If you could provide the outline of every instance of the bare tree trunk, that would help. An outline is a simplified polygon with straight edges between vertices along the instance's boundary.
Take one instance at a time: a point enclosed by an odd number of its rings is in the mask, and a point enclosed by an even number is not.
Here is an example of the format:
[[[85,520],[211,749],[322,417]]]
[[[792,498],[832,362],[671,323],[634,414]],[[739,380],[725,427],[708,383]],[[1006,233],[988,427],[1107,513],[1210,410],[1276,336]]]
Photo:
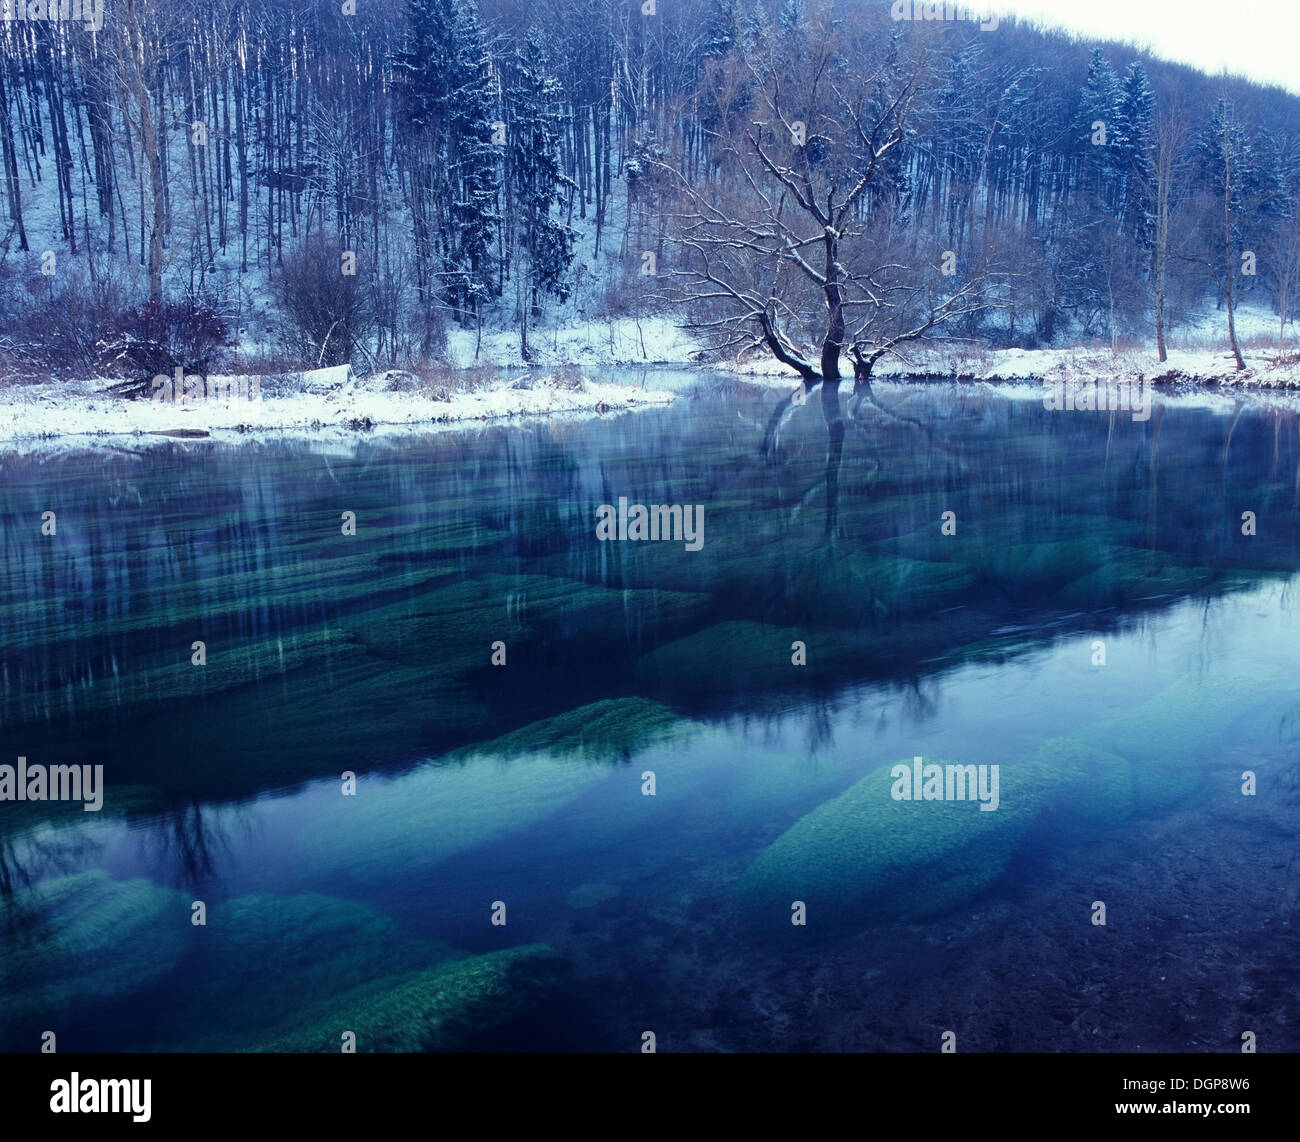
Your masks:
[[[1287,296],[1288,290],[1285,283],[1281,289],[1279,295],[1279,307],[1280,313],[1279,328],[1278,351],[1280,357],[1284,351],[1284,340],[1285,326],[1287,314]]]
[[[1170,216],[1170,203],[1176,153],[1178,146],[1173,108],[1159,123],[1156,160],[1156,225],[1153,274],[1155,295],[1155,329],[1158,358],[1161,363],[1167,362],[1167,350],[1165,338],[1165,306],[1167,283],[1167,268]]]
[[[1235,330],[1235,279],[1231,243],[1231,219],[1232,171],[1227,128],[1225,119],[1224,144],[1224,160],[1225,174],[1224,197],[1224,242],[1225,264],[1225,289],[1229,336],[1237,371],[1244,371],[1246,366],[1239,347]]]
[[[840,377],[840,356],[844,341],[845,327],[843,308],[843,292],[839,279],[839,235],[831,226],[825,226],[825,285],[824,290],[828,312],[826,333],[823,339],[820,363],[822,377],[828,382],[837,383]]]
[[[120,76],[137,114],[135,125],[140,139],[142,157],[147,168],[152,202],[147,264],[150,299],[156,301],[162,298],[162,262],[163,240],[166,227],[166,203],[164,181],[162,148],[166,133],[160,134],[153,110],[151,85],[148,78],[152,61],[146,60],[146,39],[150,50],[162,51],[162,45],[155,42],[155,28],[147,36],[141,25],[141,12],[138,4],[124,4],[119,16],[126,36],[126,58],[120,61]]]
[[[3,144],[3,156],[4,174],[8,196],[9,214],[17,229],[20,250],[25,251],[29,249],[22,212],[20,183],[13,134],[12,121],[9,116],[8,99],[4,81],[4,69],[0,66],[0,113],[4,120],[0,127],[0,138]]]

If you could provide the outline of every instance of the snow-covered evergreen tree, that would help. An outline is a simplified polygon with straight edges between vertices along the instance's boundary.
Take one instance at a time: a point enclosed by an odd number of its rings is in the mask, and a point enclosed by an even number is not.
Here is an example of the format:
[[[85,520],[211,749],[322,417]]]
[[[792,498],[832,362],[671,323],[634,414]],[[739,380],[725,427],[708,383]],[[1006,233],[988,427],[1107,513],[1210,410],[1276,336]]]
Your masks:
[[[1120,84],[1115,72],[1100,47],[1094,49],[1089,64],[1086,83],[1081,92],[1076,127],[1081,156],[1082,182],[1098,206],[1114,209],[1118,195],[1118,175],[1114,145],[1120,132]]]
[[[507,141],[506,176],[511,218],[511,245],[514,255],[517,315],[522,357],[529,360],[528,328],[539,312],[542,294],[566,300],[570,287],[566,276],[573,256],[574,231],[551,212],[560,205],[564,191],[575,186],[564,174],[560,163],[559,143],[562,121],[559,84],[549,72],[545,41],[535,29],[509,58],[503,70]]]
[[[420,293],[427,301],[438,296],[463,321],[479,313],[484,303],[500,293],[494,256],[499,220],[496,201],[500,185],[501,153],[493,141],[497,94],[474,0],[408,0],[410,32],[406,46],[395,62],[395,77],[404,95],[405,107],[416,132],[408,147],[409,187],[414,224]]]
[[[1121,201],[1121,218],[1124,234],[1134,243],[1136,256],[1145,258],[1153,238],[1153,195],[1154,177],[1153,164],[1155,98],[1141,61],[1134,60],[1128,69],[1122,82],[1113,143],[1116,169],[1122,181]]]

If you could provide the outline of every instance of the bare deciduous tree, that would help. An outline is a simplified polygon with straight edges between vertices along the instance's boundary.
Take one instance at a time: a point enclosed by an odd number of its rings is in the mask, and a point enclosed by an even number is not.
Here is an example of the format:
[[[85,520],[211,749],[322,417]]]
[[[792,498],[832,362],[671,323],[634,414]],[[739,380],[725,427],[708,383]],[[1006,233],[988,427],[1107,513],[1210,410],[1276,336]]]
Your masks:
[[[682,258],[666,271],[665,297],[687,306],[693,327],[711,337],[713,349],[760,348],[794,371],[807,387],[840,382],[842,356],[850,357],[856,382],[866,384],[876,363],[897,345],[992,305],[994,276],[986,258],[976,254],[973,269],[955,252],[935,247],[928,265],[911,252],[918,244],[896,224],[904,210],[899,165],[913,103],[928,78],[928,44],[922,39],[906,61],[893,41],[882,50],[823,5],[796,30],[760,37],[740,53],[750,98],[747,112],[719,124],[714,141],[722,178],[704,182],[661,160],[678,194],[672,241]],[[727,77],[727,105],[736,107],[734,77]]]

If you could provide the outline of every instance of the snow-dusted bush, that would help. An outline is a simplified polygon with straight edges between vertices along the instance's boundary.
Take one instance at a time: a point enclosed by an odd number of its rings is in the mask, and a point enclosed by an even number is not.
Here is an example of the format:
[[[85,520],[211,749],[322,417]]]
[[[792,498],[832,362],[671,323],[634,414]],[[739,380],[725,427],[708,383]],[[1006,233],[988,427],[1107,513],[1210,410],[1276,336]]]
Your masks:
[[[202,301],[185,300],[181,301],[149,301],[125,309],[112,326],[96,343],[96,369],[100,374],[138,380],[147,391],[154,375],[170,375],[178,366],[186,373],[207,374],[220,364],[219,354],[230,342],[230,327],[220,314]]]
[[[372,324],[371,305],[358,273],[345,273],[340,249],[319,235],[306,239],[285,256],[283,267],[272,276],[271,286],[282,315],[281,336],[286,351],[296,356],[304,368],[339,365],[351,361],[357,346],[369,336]]]

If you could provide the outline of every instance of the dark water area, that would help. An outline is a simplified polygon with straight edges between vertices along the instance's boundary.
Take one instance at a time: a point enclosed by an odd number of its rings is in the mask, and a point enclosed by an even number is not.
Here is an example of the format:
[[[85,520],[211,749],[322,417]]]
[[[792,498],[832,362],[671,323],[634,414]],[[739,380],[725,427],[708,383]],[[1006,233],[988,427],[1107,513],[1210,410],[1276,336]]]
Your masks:
[[[640,1050],[649,1031],[659,1050],[934,1051],[947,1030],[972,1051],[1236,1051],[1248,1030],[1264,1050],[1300,1050],[1296,920],[1300,899],[1300,620],[1300,415],[1262,403],[1158,402],[1151,415],[1048,411],[1023,395],[955,385],[879,386],[871,401],[812,399],[775,420],[786,394],[721,378],[688,377],[674,406],[630,414],[357,438],[348,444],[202,441],[0,458],[0,763],[103,765],[104,805],[0,800],[0,1050],[35,1050],[52,1029],[62,1050],[336,1050],[349,1031],[361,1050]],[[703,543],[597,539],[597,509],[626,503],[700,506]],[[1001,774],[996,811],[963,799],[898,800],[893,766],[917,759]]]

